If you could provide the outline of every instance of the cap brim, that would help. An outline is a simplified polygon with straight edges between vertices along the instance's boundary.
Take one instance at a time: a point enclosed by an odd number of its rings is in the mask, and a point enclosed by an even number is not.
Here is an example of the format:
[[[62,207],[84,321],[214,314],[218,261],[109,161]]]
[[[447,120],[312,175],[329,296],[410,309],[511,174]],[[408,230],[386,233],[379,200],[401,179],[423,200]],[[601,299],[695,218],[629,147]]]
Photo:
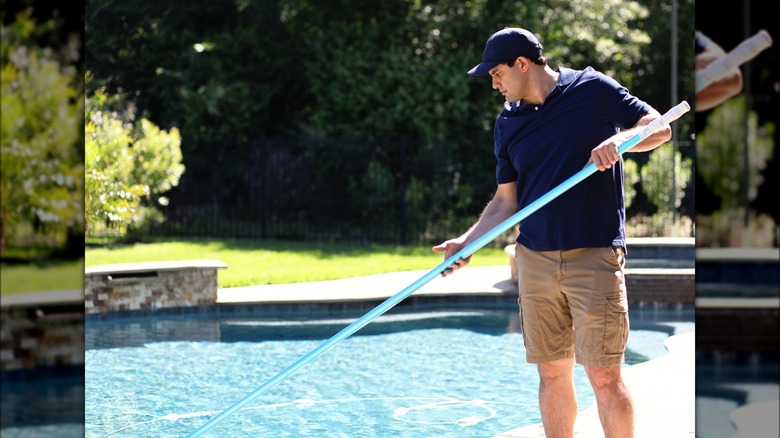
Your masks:
[[[470,75],[476,77],[484,76],[486,74],[493,68],[499,64],[500,64],[500,60],[495,62],[482,62],[467,72]]]

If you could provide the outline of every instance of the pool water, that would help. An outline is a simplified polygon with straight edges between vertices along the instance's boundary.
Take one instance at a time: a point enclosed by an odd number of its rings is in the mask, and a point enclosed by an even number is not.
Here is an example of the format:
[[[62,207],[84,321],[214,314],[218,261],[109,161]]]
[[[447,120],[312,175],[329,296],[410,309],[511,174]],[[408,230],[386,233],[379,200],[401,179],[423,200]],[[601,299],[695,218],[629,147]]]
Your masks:
[[[538,377],[535,366],[526,363],[516,309],[384,314],[210,429],[205,436],[310,437],[450,437],[454,436],[489,437],[512,429],[541,422],[537,399]],[[188,435],[218,413],[237,402],[352,322],[355,318],[334,319],[270,318],[239,314],[218,316],[198,315],[88,321],[86,329],[85,402],[85,433],[87,437],[124,436],[166,437]],[[664,355],[663,340],[670,334],[693,330],[693,319],[657,318],[646,324],[633,315],[626,366]],[[580,409],[585,409],[595,401],[582,366],[575,367],[575,381]]]
[[[84,413],[84,378],[83,369],[79,366],[62,366],[58,367],[36,369],[31,371],[6,371],[2,373],[0,388],[0,402],[2,414],[0,420],[0,435],[4,438],[16,438],[57,437],[62,438],[83,437],[85,432],[83,423]]]
[[[732,416],[738,408],[757,403],[780,399],[780,383],[777,378],[780,374],[780,364],[773,358],[765,363],[716,364],[703,360],[697,362],[696,400],[696,435],[700,438],[733,438],[740,432],[732,420]],[[778,417],[771,414],[762,418],[755,418],[768,430],[777,429]]]

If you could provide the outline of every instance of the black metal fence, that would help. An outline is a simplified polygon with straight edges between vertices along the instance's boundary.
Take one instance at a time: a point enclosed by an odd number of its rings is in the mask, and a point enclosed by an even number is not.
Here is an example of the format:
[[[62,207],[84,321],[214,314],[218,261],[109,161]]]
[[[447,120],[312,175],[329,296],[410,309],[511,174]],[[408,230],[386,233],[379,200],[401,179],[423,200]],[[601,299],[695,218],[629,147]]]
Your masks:
[[[191,160],[179,185],[169,195],[170,203],[162,209],[167,221],[152,229],[152,234],[174,236],[217,236],[221,237],[365,241],[400,244],[426,242],[453,237],[470,226],[495,191],[491,147],[467,159],[460,159],[467,154],[462,145],[454,143],[435,143],[387,142],[343,139],[339,141],[312,140],[305,143],[275,140],[213,145],[208,149],[215,151],[208,163]]]
[[[477,145],[456,142],[388,142],[359,139],[288,141],[266,139],[243,143],[216,143],[200,146],[196,149],[214,151],[207,157],[191,157],[185,161],[186,171],[177,187],[169,193],[170,203],[162,209],[167,221],[150,229],[153,235],[178,236],[204,236],[234,238],[344,241],[359,241],[400,244],[435,243],[461,234],[474,222],[495,191],[494,160],[490,143]],[[629,212],[651,214],[655,209],[644,196],[638,196]],[[693,210],[693,197],[682,208]]]

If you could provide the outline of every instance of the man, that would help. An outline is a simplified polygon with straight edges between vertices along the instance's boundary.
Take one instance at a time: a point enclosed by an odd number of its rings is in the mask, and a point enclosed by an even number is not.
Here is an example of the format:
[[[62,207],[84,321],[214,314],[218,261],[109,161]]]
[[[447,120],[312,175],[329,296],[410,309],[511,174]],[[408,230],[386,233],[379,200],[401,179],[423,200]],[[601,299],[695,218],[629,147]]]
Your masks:
[[[741,71],[737,68],[698,91],[695,97],[695,111],[699,112],[708,110],[731,98],[741,93],[743,86],[743,80]],[[728,55],[723,48],[698,30],[695,34],[695,68],[697,72],[703,70],[712,63]]]
[[[445,260],[592,162],[599,170],[522,221],[516,247],[516,262],[518,267],[520,319],[528,363],[536,363],[540,377],[539,402],[546,437],[572,437],[578,408],[572,379],[575,361],[583,366],[594,390],[605,437],[633,437],[633,401],[620,375],[629,330],[627,297],[623,272],[625,261],[625,215],[622,167],[618,146],[661,115],[612,79],[588,67],[582,71],[566,68],[550,69],[536,36],[522,28],[506,28],[491,35],[486,44],[481,62],[467,73],[473,76],[491,75],[493,87],[507,99],[494,127],[494,153],[498,162],[496,170],[497,191],[475,224],[461,236],[433,247],[434,251],[445,253]],[[633,147],[630,152],[650,151],[671,138],[668,126]],[[471,257],[459,260],[441,275],[446,276],[468,264]]]

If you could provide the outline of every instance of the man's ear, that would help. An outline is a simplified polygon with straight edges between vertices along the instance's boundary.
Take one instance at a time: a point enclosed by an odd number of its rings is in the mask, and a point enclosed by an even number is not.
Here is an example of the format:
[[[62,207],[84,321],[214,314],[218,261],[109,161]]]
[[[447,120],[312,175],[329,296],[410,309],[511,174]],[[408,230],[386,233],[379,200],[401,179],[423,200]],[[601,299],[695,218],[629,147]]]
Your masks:
[[[520,67],[521,71],[526,71],[529,64],[529,63],[528,59],[522,56],[520,56],[515,60],[516,64]]]

